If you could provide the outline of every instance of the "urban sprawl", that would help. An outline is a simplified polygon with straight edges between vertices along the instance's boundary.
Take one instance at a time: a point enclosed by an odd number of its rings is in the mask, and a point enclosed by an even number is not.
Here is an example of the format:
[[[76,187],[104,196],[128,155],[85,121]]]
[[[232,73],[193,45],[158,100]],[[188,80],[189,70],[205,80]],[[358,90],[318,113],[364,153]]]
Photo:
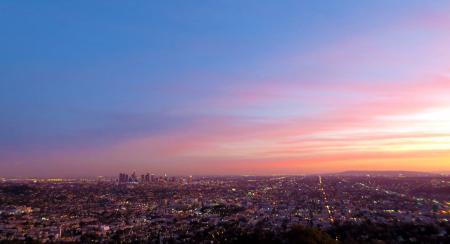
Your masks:
[[[142,175],[121,173],[117,178],[73,179],[0,179],[0,241],[39,242],[140,242],[163,243],[288,243],[296,238],[312,238],[318,242],[345,243],[450,243],[450,177],[441,175],[431,176],[413,176],[333,175],[257,177],[253,176],[206,177],[195,176],[177,177],[164,175],[160,176],[147,173]]]

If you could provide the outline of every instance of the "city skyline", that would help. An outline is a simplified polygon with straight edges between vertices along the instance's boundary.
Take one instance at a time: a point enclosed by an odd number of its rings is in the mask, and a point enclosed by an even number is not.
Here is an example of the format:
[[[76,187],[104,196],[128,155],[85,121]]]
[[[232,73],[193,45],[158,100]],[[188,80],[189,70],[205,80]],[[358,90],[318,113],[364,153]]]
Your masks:
[[[130,171],[175,175],[290,175],[340,172],[352,170],[397,170],[431,172],[450,172],[450,37],[450,2],[405,1],[344,2],[288,1],[274,3],[223,1],[207,3],[191,3],[176,1],[171,3],[121,2],[57,2],[22,3],[14,1],[0,2],[2,36],[0,44],[0,177],[72,177],[106,175],[111,176]]]

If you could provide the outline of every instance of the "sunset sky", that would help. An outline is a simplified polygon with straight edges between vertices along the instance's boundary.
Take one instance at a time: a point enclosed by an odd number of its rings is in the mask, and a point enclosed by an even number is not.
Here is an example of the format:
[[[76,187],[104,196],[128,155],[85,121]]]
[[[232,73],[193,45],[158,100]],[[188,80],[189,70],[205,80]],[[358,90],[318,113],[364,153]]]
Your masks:
[[[115,175],[119,172],[146,172],[175,175],[286,174],[318,173],[351,170],[407,170],[441,172],[450,170],[450,1],[444,1],[195,1],[7,1],[0,1],[0,177],[36,177]]]

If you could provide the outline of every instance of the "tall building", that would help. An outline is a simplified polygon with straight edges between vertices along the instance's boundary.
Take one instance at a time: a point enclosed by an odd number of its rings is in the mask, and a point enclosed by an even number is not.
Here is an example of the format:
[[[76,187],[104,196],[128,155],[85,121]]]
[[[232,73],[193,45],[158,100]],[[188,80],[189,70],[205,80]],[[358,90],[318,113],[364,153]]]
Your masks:
[[[135,182],[133,183],[138,182],[136,175],[136,174],[137,173],[133,172],[129,181],[130,182]]]
[[[121,173],[120,172],[118,181],[120,184],[127,183],[129,182],[129,178],[127,174],[123,173]]]

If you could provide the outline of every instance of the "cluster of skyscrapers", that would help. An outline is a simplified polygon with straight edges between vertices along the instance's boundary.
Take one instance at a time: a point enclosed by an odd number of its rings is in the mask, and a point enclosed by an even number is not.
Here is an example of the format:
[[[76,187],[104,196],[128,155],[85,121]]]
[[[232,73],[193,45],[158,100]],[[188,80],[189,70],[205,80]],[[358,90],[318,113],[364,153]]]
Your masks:
[[[169,177],[165,174],[164,176],[156,176],[153,174],[148,173],[144,174],[142,174],[139,179],[135,172],[134,172],[130,175],[129,175],[125,173],[120,173],[118,179],[118,183],[121,184],[133,184],[146,183],[167,182],[175,182],[178,180],[183,181],[187,181],[187,183],[191,183],[192,181],[192,176],[190,176],[187,179],[174,177]]]

